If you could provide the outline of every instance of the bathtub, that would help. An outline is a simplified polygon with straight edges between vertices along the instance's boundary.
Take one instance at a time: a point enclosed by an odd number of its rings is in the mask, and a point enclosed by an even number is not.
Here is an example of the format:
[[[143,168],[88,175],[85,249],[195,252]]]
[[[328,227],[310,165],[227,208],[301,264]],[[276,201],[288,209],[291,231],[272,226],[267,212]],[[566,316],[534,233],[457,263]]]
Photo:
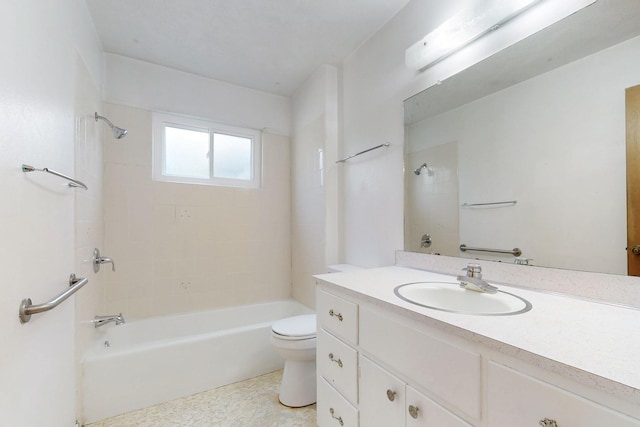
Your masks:
[[[193,313],[152,318],[127,322],[122,325],[109,324],[96,330],[97,339],[95,345],[87,351],[82,360],[83,374],[83,415],[85,424],[94,422],[126,412],[197,393],[280,369],[284,366],[284,360],[275,352],[270,343],[271,324],[278,319],[295,315],[311,313],[310,309],[292,300],[286,300]]]

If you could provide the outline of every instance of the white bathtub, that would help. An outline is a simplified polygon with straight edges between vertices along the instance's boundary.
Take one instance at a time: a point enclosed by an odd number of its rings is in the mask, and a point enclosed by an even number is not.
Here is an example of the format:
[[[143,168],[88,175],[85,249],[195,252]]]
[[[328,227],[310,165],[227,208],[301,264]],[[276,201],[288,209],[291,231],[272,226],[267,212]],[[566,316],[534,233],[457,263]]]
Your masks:
[[[123,325],[108,324],[97,330],[97,343],[83,357],[83,407],[84,422],[89,423],[130,411],[214,388],[274,371],[283,367],[284,361],[270,345],[270,329],[273,322],[282,318],[312,312],[308,308],[292,300],[235,307],[202,312],[160,317],[127,322]]]

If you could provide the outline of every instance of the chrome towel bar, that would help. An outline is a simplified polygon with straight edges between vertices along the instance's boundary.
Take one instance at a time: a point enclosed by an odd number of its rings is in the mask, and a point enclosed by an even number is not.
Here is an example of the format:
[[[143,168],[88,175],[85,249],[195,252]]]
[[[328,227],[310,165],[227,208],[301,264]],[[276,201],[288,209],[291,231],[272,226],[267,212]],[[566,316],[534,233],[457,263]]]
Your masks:
[[[376,146],[362,151],[350,156],[340,160],[337,160],[336,163],[343,163],[350,159],[358,156],[371,151],[384,147],[389,147],[390,143],[388,141],[387,143]]]
[[[485,248],[481,248],[469,247],[464,244],[461,244],[459,248],[462,252],[469,251],[492,252],[494,253],[509,254],[516,256],[521,256],[522,252],[519,248],[515,248],[512,250],[491,249]]]
[[[502,205],[509,204],[513,205],[517,204],[517,200],[513,200],[509,201],[500,202],[482,203],[471,203],[473,204],[468,203],[464,203],[460,206],[465,207],[488,206],[495,205]]]
[[[87,278],[76,278],[75,274],[71,274],[69,280],[70,287],[55,297],[49,302],[37,305],[33,305],[30,298],[23,299],[19,309],[19,317],[22,324],[29,322],[31,315],[48,311],[58,306],[62,302],[89,282]]]
[[[50,169],[46,168],[39,169],[29,165],[22,164],[21,168],[24,173],[36,171],[42,171],[59,177],[69,181],[68,186],[76,188],[83,188],[84,190],[88,190],[88,187],[83,183],[70,177]]]

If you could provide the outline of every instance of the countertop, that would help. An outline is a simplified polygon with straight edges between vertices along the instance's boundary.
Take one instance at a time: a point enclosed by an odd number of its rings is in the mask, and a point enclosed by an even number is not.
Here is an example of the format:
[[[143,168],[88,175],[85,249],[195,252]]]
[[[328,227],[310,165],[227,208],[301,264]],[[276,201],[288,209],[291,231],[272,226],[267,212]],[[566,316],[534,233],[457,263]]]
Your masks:
[[[403,267],[392,266],[339,273],[333,273],[314,276],[341,291],[364,299],[430,324],[446,331],[505,353],[513,355],[530,363],[575,379],[579,382],[640,405],[640,310],[564,296],[502,285],[497,286],[502,290],[515,294],[529,301],[533,307],[526,313],[508,316],[481,316],[446,312],[421,307],[398,298],[394,293],[394,287],[410,282],[433,281],[456,282],[456,277]]]

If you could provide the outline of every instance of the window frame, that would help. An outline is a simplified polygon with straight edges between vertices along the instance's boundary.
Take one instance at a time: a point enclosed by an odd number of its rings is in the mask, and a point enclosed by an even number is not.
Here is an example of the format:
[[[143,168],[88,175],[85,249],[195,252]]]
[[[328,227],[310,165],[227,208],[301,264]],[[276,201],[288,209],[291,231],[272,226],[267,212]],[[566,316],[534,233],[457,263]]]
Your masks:
[[[162,112],[152,112],[152,180],[166,182],[247,188],[261,188],[262,149],[261,131],[247,128],[225,125],[202,119]],[[164,170],[166,155],[165,130],[166,126],[182,129],[209,133],[209,168],[210,178],[199,178],[171,175],[166,175]],[[215,177],[213,153],[214,137],[215,133],[250,139],[251,143],[251,179],[247,180],[242,179],[224,178]]]

